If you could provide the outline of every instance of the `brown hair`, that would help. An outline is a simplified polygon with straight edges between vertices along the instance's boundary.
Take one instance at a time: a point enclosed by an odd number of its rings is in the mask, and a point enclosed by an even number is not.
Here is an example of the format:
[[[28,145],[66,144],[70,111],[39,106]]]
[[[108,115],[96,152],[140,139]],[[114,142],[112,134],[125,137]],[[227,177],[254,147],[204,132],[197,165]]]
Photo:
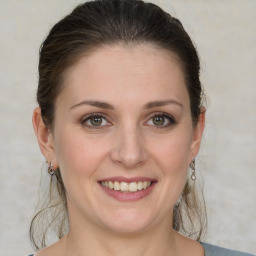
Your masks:
[[[164,11],[156,5],[138,0],[98,0],[87,2],[78,6],[68,15],[53,26],[43,43],[40,50],[39,69],[39,79],[37,95],[37,100],[41,110],[43,121],[50,130],[54,125],[55,102],[62,89],[63,83],[68,69],[81,58],[84,54],[92,52],[104,45],[112,45],[120,43],[128,45],[136,45],[147,43],[175,54],[178,58],[183,70],[190,99],[190,105],[193,124],[197,124],[201,106],[203,93],[200,81],[200,64],[197,52],[189,36],[184,29],[180,21]],[[61,238],[68,231],[68,222],[65,189],[59,168],[55,171],[56,177],[51,179],[49,193],[45,202],[39,206],[39,210],[31,222],[30,233],[31,242],[37,250],[46,246],[46,235],[50,228]],[[206,225],[206,214],[203,197],[200,204],[196,196],[195,184],[191,184],[187,181],[180,201],[175,205],[174,210],[173,229],[200,240]]]

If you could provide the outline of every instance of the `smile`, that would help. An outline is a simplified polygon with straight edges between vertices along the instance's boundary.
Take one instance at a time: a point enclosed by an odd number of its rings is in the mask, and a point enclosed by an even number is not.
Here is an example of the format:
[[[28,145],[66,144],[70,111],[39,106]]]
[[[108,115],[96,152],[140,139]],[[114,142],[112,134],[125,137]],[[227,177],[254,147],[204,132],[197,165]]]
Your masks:
[[[116,177],[111,177],[103,179],[98,181],[98,183],[104,192],[111,197],[119,201],[136,201],[144,198],[151,194],[154,189],[156,184],[157,184],[157,180],[147,177],[134,177],[126,178],[128,177],[114,176]]]
[[[151,186],[152,182],[150,181],[129,182],[128,182],[110,181],[101,181],[101,185],[107,188],[117,191],[124,192],[135,192],[139,191],[144,190]]]

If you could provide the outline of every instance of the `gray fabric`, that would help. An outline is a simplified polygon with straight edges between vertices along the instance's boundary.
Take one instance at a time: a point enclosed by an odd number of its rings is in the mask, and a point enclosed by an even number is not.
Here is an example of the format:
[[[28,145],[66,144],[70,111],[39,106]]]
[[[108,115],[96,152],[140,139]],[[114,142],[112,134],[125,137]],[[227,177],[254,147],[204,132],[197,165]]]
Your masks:
[[[238,251],[231,250],[223,248],[216,246],[201,242],[201,243],[204,248],[205,252],[205,256],[255,256],[255,255]]]

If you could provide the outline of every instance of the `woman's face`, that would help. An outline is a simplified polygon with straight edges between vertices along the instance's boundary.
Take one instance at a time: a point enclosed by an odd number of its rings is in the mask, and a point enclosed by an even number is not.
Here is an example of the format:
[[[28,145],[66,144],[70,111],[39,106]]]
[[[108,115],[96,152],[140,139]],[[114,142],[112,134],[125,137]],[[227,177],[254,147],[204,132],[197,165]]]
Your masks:
[[[81,223],[119,232],[127,232],[142,231],[154,226],[164,224],[170,227],[172,222],[172,210],[182,191],[186,181],[189,164],[197,154],[203,129],[203,117],[200,118],[197,127],[193,127],[192,123],[189,98],[182,71],[176,59],[165,51],[146,45],[131,47],[120,45],[102,47],[90,55],[82,58],[68,73],[64,85],[64,89],[57,99],[53,134],[49,135],[49,149],[46,154],[49,161],[53,159],[55,167],[59,166],[66,189],[70,223]]]

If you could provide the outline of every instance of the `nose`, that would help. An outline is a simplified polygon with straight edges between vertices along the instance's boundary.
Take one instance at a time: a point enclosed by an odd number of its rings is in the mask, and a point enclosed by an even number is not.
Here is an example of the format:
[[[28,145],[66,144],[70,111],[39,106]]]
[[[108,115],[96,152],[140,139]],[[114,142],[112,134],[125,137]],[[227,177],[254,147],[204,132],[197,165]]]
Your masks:
[[[115,139],[112,144],[113,146],[110,154],[111,160],[117,164],[122,166],[127,169],[131,169],[140,166],[146,161],[147,157],[147,153],[145,149],[145,144],[143,141],[143,137],[140,133],[138,129],[135,127],[127,128],[124,127],[118,131],[118,134],[115,134]]]

